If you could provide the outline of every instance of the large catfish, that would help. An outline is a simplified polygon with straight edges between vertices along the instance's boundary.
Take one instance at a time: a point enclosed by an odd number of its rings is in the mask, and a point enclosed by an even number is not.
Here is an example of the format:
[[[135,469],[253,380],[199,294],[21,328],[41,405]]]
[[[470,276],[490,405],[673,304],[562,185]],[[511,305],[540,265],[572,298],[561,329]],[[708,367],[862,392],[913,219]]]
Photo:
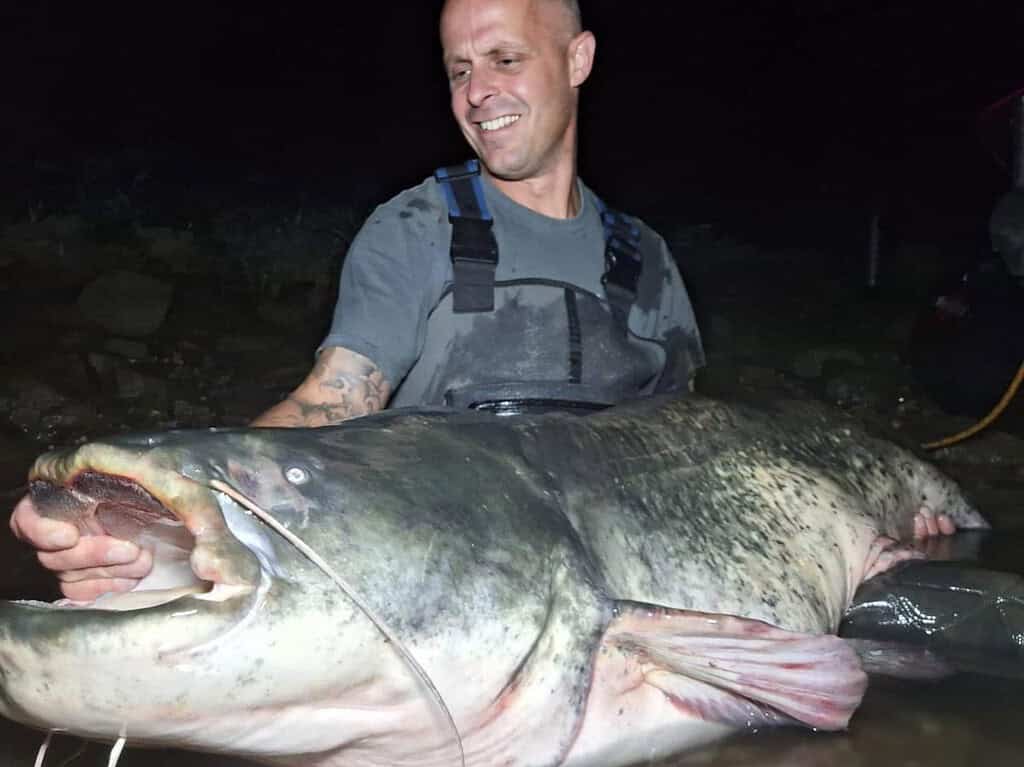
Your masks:
[[[31,493],[42,513],[139,541],[155,550],[156,568],[135,592],[85,605],[0,602],[0,712],[23,723],[95,739],[227,753],[289,765],[622,765],[673,754],[741,728],[786,723],[841,730],[859,704],[867,682],[856,655],[834,632],[858,584],[906,555],[915,515],[923,507],[949,515],[960,528],[986,526],[951,481],[912,455],[816,408],[797,405],[753,409],[692,397],[632,404],[583,418],[564,414],[507,418],[475,413],[393,411],[318,430],[208,430],[112,438],[39,458],[31,474]],[[313,549],[314,559],[249,511],[268,512]]]

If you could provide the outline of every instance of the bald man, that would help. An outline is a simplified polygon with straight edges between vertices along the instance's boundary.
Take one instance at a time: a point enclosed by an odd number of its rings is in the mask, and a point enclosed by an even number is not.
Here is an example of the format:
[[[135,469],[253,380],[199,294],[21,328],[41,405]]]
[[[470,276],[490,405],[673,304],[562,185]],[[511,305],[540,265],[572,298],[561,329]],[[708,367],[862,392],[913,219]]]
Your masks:
[[[418,405],[495,408],[508,401],[525,410],[556,405],[585,411],[651,393],[686,390],[704,355],[687,292],[664,240],[640,220],[609,211],[577,175],[578,95],[594,64],[597,40],[582,27],[578,4],[569,0],[448,0],[442,12],[440,27],[452,112],[478,163],[443,170],[376,209],[355,239],[345,260],[334,320],[308,377],[287,397],[252,422],[261,427],[320,427],[395,406]],[[67,598],[87,602],[106,592],[130,590],[152,569],[151,555],[134,544],[102,535],[81,536],[73,526],[40,518],[27,498],[16,507],[11,522],[15,534],[38,548],[41,564],[56,572]]]

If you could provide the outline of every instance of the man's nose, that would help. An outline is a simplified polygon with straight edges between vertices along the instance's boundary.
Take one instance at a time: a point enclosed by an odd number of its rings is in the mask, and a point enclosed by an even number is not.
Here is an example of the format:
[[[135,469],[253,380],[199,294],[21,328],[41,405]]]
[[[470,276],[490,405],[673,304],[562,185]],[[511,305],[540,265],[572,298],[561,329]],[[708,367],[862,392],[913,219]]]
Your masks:
[[[492,74],[485,70],[474,69],[470,75],[469,87],[467,89],[467,98],[472,107],[481,107],[488,99],[496,94],[498,90],[496,82]]]

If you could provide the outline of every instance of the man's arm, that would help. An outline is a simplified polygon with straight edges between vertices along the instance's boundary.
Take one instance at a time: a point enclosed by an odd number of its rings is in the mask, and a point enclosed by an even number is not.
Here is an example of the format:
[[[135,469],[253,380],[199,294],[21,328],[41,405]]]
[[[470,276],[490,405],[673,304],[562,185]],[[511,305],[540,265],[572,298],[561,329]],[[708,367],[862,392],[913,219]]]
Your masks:
[[[347,419],[380,411],[385,407],[393,389],[377,365],[367,357],[345,348],[329,347],[321,352],[312,371],[300,385],[283,400],[256,418],[251,425],[258,427],[320,427],[339,423]]]

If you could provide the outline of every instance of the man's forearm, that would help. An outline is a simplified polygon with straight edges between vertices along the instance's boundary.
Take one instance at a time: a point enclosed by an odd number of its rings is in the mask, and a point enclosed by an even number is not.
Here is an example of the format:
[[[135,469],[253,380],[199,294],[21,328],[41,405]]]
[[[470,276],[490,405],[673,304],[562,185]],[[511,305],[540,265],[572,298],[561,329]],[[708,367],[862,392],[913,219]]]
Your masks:
[[[336,424],[354,417],[376,412],[383,408],[378,404],[379,398],[352,399],[339,403],[309,402],[301,399],[293,392],[283,400],[267,410],[251,422],[252,427],[318,427]]]
[[[364,356],[342,349],[330,349],[321,354],[311,374],[294,392],[254,420],[251,425],[261,427],[317,427],[336,424],[349,419],[379,411],[385,407],[391,394],[391,388],[378,367]]]

